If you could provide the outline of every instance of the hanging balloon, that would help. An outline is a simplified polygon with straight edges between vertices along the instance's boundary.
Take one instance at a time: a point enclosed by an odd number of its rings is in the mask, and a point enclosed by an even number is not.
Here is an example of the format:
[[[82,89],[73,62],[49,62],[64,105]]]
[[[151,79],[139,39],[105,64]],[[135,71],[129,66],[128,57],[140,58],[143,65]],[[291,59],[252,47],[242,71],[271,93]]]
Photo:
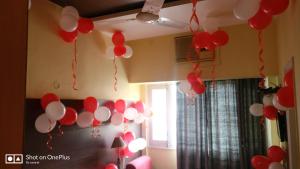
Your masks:
[[[108,109],[112,112],[114,112],[115,107],[115,103],[112,101],[105,101],[107,102],[103,103],[103,107],[104,106],[108,108],[110,108]]]
[[[264,116],[270,120],[275,120],[277,118],[277,114],[278,110],[273,106],[266,106],[263,108]]]
[[[293,108],[294,106],[294,92],[293,88],[289,87],[283,87],[281,88],[277,91],[278,103],[283,106],[289,108]]]
[[[194,72],[190,72],[187,76],[187,80],[191,83],[196,82],[198,81],[198,77],[199,75],[198,74]]]
[[[54,129],[56,124],[56,122],[57,121],[53,120],[48,119],[48,118],[45,113],[40,115],[39,115],[35,122],[35,127],[38,132],[43,133],[48,133]]]
[[[212,42],[217,46],[223,46],[227,44],[229,40],[229,36],[228,35],[225,31],[219,30],[215,32],[212,34]]]
[[[278,98],[275,94],[273,97],[272,103],[273,102],[274,107],[278,109],[279,110],[283,111],[287,111],[291,109],[286,107],[285,107],[279,104],[278,102]]]
[[[94,119],[92,125],[94,127],[96,127],[101,125],[101,121],[97,121],[99,120]]]
[[[144,113],[144,106],[143,102],[139,101],[138,100],[135,104],[135,107],[138,112],[143,113]]]
[[[64,117],[65,113],[66,110],[64,105],[59,101],[56,101],[49,103],[46,108],[45,111],[45,112],[47,116],[50,120],[54,120],[54,121],[62,119]]]
[[[284,151],[281,147],[277,146],[273,146],[269,147],[267,152],[268,156],[271,160],[271,161],[276,162],[280,162],[285,159],[287,154],[286,151]]]
[[[194,34],[193,39],[193,44],[194,48],[198,49],[205,48],[209,46],[210,46],[211,40],[211,35],[207,32],[198,32]]]
[[[249,19],[248,22],[249,26],[254,29],[258,30],[262,30],[266,28],[272,21],[272,15],[268,14],[267,15],[264,11],[263,12],[261,8],[256,14],[256,15]]]
[[[239,0],[237,4],[233,10],[233,12],[236,18],[242,20],[247,20],[254,16],[258,11],[260,6],[260,0]]]
[[[262,0],[261,3],[261,7],[264,11],[265,12],[271,15],[277,15],[283,12],[288,8],[289,4],[289,0]]]
[[[281,163],[277,162],[273,162],[269,165],[268,169],[285,169],[283,165]]]
[[[133,51],[131,47],[127,45],[125,45],[126,51],[126,52],[123,56],[123,58],[127,58],[127,59],[132,57],[133,53]]]
[[[67,32],[72,32],[76,30],[78,26],[78,19],[72,15],[62,15],[60,19],[60,20],[59,24],[61,29]]]
[[[178,88],[178,90],[184,94],[189,92],[191,89],[191,84],[187,81],[180,81]]]
[[[77,19],[79,19],[79,14],[76,8],[75,8],[71,6],[65,6],[62,11],[61,14],[61,16],[70,15],[76,18]]]
[[[198,82],[194,82],[193,84],[192,82],[192,89],[198,94],[203,94],[205,92],[206,88],[207,87],[203,84]]]
[[[268,169],[269,164],[270,166],[271,160],[265,156],[259,155],[255,155],[257,156],[252,157],[251,162],[252,166],[257,169]]]
[[[116,111],[120,113],[124,113],[126,106],[126,102],[122,99],[120,99],[115,102],[115,107]]]
[[[216,49],[214,48],[218,47],[212,42],[210,42],[209,46],[206,46],[205,49],[209,51],[212,51]]]
[[[77,120],[77,125],[82,128],[90,127],[93,123],[94,117],[93,113],[89,112],[83,112],[79,114]]]
[[[114,48],[114,52],[115,56],[120,57],[121,57],[126,54],[126,48],[122,45],[118,45],[120,46],[115,46]]]
[[[138,114],[137,110],[134,108],[130,108],[132,107],[128,108],[127,108],[124,113],[124,117],[128,119],[129,120],[134,120]]]
[[[65,114],[61,120],[59,120],[60,124],[63,125],[72,125],[76,122],[77,118],[78,114],[77,116],[77,111],[74,109],[70,107],[67,107],[66,110]]]
[[[118,168],[115,164],[111,163],[109,165],[108,163],[105,167],[105,169],[118,169]]]
[[[68,43],[72,43],[76,40],[78,35],[78,31],[76,30],[72,32],[67,32],[63,30],[59,30],[59,34],[60,36],[64,41]]]
[[[41,105],[44,110],[45,110],[48,104],[54,101],[59,101],[60,99],[58,96],[52,93],[48,93],[44,95],[43,95],[41,99]]]
[[[125,38],[122,32],[118,31],[114,32],[114,33],[112,37],[112,41],[115,46],[123,46],[125,41]]]
[[[125,143],[128,144],[135,139],[135,134],[133,132],[129,131],[125,133],[121,136]]]
[[[135,118],[134,121],[134,123],[139,124],[143,123],[145,120],[144,115],[140,113],[138,113]]]
[[[141,150],[145,149],[147,145],[147,143],[145,139],[143,138],[136,138],[138,139],[134,140],[135,144],[136,144],[138,149]]]
[[[82,33],[87,33],[91,32],[94,28],[94,25],[92,20],[90,19],[84,18],[80,18],[78,21],[78,31]]]
[[[135,154],[130,151],[129,150],[128,146],[124,148],[120,150],[119,155],[120,153],[120,157],[124,158],[128,158],[133,156]]]
[[[273,95],[271,94],[266,94],[268,95],[264,95],[263,98],[263,105],[265,106],[269,106],[273,105]]]
[[[132,141],[128,144],[128,148],[130,152],[135,153],[139,151],[139,145],[136,144],[135,140]]]
[[[263,105],[258,103],[255,103],[251,105],[249,109],[250,113],[254,116],[262,116],[263,114]]]
[[[110,116],[111,116],[111,112],[109,108],[102,106],[98,108],[94,113],[95,120],[96,119],[99,121],[103,121],[101,122],[109,120]]]
[[[284,85],[289,87],[294,88],[294,71],[295,70],[291,69],[284,75]]]
[[[118,125],[122,124],[122,123],[124,119],[124,118],[123,114],[119,113],[117,113],[117,112],[113,114],[111,120],[111,124],[118,126]]]
[[[84,101],[83,103],[84,107],[85,110],[90,112],[93,113],[95,112],[99,105],[99,103],[96,98],[92,97],[87,97]]]

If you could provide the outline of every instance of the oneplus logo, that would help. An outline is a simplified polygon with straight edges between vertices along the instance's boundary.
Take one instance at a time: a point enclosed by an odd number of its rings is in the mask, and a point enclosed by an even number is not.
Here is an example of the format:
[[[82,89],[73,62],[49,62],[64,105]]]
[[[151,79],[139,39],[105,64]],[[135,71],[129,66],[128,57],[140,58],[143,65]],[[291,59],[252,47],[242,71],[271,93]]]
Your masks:
[[[5,164],[23,164],[23,155],[21,154],[5,154]]]

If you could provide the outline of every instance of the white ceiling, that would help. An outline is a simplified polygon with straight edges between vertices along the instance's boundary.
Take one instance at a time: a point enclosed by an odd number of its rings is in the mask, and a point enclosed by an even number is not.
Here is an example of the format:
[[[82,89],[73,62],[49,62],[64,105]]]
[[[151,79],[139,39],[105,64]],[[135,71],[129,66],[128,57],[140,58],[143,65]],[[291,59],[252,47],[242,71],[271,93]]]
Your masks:
[[[134,40],[147,38],[152,37],[165,35],[179,33],[188,32],[189,28],[179,29],[162,26],[144,23],[135,20],[131,21],[121,22],[118,23],[118,20],[129,19],[135,18],[135,17],[139,10],[135,11],[131,12],[131,14],[120,14],[116,16],[106,19],[102,19],[95,21],[95,25],[98,30],[109,35],[116,30],[121,30],[125,34],[126,40]],[[199,18],[201,24],[205,29],[206,25],[208,27],[215,25],[221,27],[243,23],[234,17],[232,10],[237,0],[206,0],[204,1],[199,1],[197,5],[197,14]],[[168,18],[177,21],[188,23],[191,15],[192,3],[175,6],[163,8],[160,12],[160,16]]]

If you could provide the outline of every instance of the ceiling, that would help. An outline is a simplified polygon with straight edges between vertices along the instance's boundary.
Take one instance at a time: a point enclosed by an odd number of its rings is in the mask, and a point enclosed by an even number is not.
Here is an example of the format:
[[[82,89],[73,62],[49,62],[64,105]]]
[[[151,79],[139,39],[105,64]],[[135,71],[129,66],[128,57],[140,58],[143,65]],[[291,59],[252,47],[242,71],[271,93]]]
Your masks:
[[[77,8],[81,16],[92,17],[94,21],[96,29],[111,36],[114,31],[117,30],[123,31],[127,40],[134,40],[147,38],[171,34],[187,32],[189,31],[188,27],[180,29],[144,23],[135,20],[131,20],[135,18],[137,13],[140,12],[144,2],[141,0],[110,0],[109,3],[98,0],[50,0],[61,5],[72,5]],[[198,1],[197,7],[197,11],[202,29],[210,29],[213,27],[221,27],[238,24],[243,22],[235,18],[232,11],[237,1],[238,0],[207,0],[203,1]],[[165,17],[175,21],[188,23],[191,15],[192,4],[190,0],[165,0],[165,3],[159,14],[161,17]],[[118,22],[121,20],[126,20],[129,19],[130,21]]]

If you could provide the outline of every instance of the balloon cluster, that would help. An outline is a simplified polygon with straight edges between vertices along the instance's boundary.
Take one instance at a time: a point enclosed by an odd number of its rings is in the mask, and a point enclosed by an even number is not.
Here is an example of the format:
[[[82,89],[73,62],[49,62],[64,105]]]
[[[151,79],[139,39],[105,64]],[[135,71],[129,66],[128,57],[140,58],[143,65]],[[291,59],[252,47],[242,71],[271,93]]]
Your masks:
[[[196,32],[194,33],[192,43],[194,48],[199,50],[201,49],[205,49],[211,51],[215,50],[215,48],[223,46],[227,44],[229,40],[229,36],[228,35],[225,31],[219,30],[218,30],[213,33],[212,34],[208,32]]]
[[[81,18],[78,13],[77,9],[71,6],[67,6],[65,7],[64,7],[61,13],[61,17],[59,22],[60,28],[59,34],[62,39],[66,42],[70,43],[74,42],[77,38],[78,34],[78,32],[84,33],[88,33],[92,31],[94,28],[93,20],[85,18]]]
[[[284,167],[280,162],[285,159],[287,155],[286,151],[281,148],[278,146],[273,146],[269,147],[267,152],[267,156],[260,155],[256,155],[252,157],[251,162],[253,168],[258,169],[284,169]]]
[[[179,91],[185,94],[189,97],[193,97],[197,94],[203,94],[205,92],[206,88],[206,87],[202,80],[199,76],[199,73],[195,72],[190,72],[187,76],[187,81],[181,81],[178,88],[179,88]]]
[[[284,79],[284,86],[278,89],[276,93],[264,95],[263,100],[263,104],[256,103],[250,106],[250,113],[255,116],[263,116],[271,120],[275,120],[277,117],[277,112],[282,111],[287,111],[294,107],[294,86],[293,69],[291,69],[285,74]]]
[[[115,31],[112,37],[112,41],[114,45],[115,46],[108,47],[107,50],[106,55],[107,53],[110,58],[118,57],[125,58],[130,58],[133,54],[132,48],[130,46],[126,45],[125,44],[125,38],[122,32],[120,31]]]
[[[239,0],[234,9],[233,8],[234,15],[235,15],[237,19],[244,20],[248,20],[248,23],[250,27],[257,30],[261,30],[266,28],[272,21],[272,19],[273,15],[277,15],[282,13],[283,12],[287,9],[289,4],[289,0],[250,0],[252,1],[246,0]]]
[[[117,150],[120,156],[120,157],[124,158],[128,158],[133,156],[134,154],[135,153],[146,148],[147,144],[145,139],[143,138],[135,138],[135,134],[133,132],[129,131],[126,132],[121,134],[122,139],[123,139],[126,144],[127,145],[123,148],[119,150]]]

